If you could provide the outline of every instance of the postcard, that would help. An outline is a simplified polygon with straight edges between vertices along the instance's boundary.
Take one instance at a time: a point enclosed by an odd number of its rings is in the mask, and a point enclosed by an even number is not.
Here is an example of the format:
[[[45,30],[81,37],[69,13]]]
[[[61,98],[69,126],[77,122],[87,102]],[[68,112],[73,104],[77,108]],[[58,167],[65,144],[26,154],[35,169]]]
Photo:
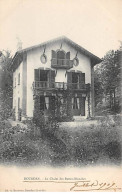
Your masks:
[[[122,151],[121,124],[121,76],[122,54],[122,30],[121,23],[122,15],[121,11],[122,7],[122,0],[113,0],[109,1],[103,0],[34,0],[1,0],[0,3],[0,192],[97,192],[122,192],[122,164],[121,157]]]

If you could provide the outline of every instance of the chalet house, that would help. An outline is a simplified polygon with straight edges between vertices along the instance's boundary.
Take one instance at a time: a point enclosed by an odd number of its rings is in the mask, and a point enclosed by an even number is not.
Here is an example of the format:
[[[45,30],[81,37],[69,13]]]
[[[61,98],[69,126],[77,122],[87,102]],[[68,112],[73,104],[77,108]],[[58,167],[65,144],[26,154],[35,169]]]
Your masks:
[[[83,116],[85,117],[94,116],[94,65],[95,65],[101,62],[101,59],[91,53],[69,39],[65,37],[59,37],[59,38],[48,41],[38,45],[17,51],[12,61],[13,79],[13,109],[15,110],[15,114],[16,120],[23,120],[27,117],[33,117],[35,112],[38,110],[43,111],[45,117],[49,117],[47,116],[53,112],[56,99],[60,99],[60,105],[59,103],[57,114],[61,111],[65,109],[65,115],[70,116],[70,115],[77,116]]]

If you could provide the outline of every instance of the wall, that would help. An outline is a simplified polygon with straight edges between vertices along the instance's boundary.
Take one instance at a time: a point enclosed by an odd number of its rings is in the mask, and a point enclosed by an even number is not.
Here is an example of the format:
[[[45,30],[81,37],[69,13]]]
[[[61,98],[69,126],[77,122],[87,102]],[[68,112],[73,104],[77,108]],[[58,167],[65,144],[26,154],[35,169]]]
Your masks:
[[[18,119],[18,98],[20,98],[20,108],[22,108],[22,98],[23,94],[22,89],[22,78],[23,70],[22,72],[23,67],[23,63],[21,63],[18,68],[17,68],[13,74],[13,108],[17,108],[15,109],[16,119]],[[20,72],[20,85],[18,85],[18,75]],[[16,88],[15,85],[15,77],[16,79]]]
[[[40,56],[41,56],[44,50],[44,48],[42,47],[34,49],[31,50],[27,52],[27,115],[30,117],[34,116],[33,115],[34,104],[33,97],[32,84],[34,80],[34,69],[42,67],[49,68],[51,68],[51,50],[55,50],[60,49],[61,43],[61,41],[57,41],[59,42],[51,43],[46,47],[45,55],[46,53],[47,57],[47,62],[46,64],[42,64],[40,60]],[[85,83],[91,83],[91,73],[90,58],[86,56],[83,54],[78,53],[77,58],[78,56],[79,61],[79,65],[74,69],[79,70],[85,73]],[[63,43],[62,48],[65,52],[71,51],[70,52],[70,59],[72,60],[76,56],[76,52],[77,52],[74,48],[70,46],[66,43]],[[65,78],[65,74],[66,70],[59,69],[57,72],[57,74],[55,80],[57,82],[67,82],[67,75]]]

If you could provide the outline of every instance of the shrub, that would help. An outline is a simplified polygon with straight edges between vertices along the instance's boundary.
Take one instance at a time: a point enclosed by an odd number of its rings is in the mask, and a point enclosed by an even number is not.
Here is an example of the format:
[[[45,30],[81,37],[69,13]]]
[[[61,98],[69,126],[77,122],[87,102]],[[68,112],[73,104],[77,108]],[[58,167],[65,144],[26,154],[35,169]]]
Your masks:
[[[32,118],[31,122],[40,129],[40,133],[43,134],[47,134],[49,133],[54,134],[57,129],[59,128],[59,124],[55,115],[56,114],[52,115],[54,114],[51,115],[51,114],[46,118],[44,114],[44,112],[40,111],[36,110],[38,111],[35,111],[33,119]]]

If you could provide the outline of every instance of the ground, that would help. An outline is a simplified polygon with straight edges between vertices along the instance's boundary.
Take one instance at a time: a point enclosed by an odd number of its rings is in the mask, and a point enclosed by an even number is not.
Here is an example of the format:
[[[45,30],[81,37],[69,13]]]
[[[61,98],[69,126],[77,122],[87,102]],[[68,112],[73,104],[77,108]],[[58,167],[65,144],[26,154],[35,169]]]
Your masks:
[[[1,163],[24,165],[34,165],[39,164],[55,166],[64,166],[68,165],[73,166],[86,166],[100,164],[109,164],[120,165],[121,161],[121,138],[120,134],[121,130],[121,119],[120,115],[114,115],[116,116],[98,117],[93,120],[84,119],[71,122],[63,122],[59,124],[59,128],[53,134],[49,131],[46,133],[40,132],[40,130],[34,126],[27,126],[24,124],[14,122],[10,120],[4,123],[4,131],[1,131],[0,138],[0,157]]]

